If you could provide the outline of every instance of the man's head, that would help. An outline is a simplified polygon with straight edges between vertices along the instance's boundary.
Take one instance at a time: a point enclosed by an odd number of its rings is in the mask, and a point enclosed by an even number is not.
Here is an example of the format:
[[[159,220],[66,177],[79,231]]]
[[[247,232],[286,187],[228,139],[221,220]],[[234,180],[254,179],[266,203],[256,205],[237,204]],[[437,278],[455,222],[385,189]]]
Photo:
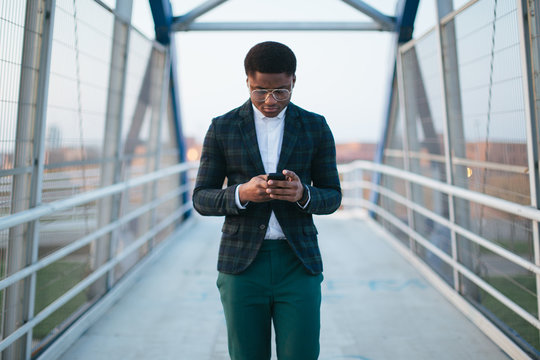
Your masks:
[[[277,42],[267,41],[258,44],[251,48],[246,56],[244,63],[245,71],[248,76],[255,72],[268,73],[284,73],[290,76],[294,76],[296,69],[296,57],[290,48],[283,44]]]
[[[267,41],[256,45],[247,53],[244,63],[247,79],[247,83],[253,104],[267,117],[275,117],[290,103],[290,94],[296,80],[295,74],[296,68],[296,57],[290,48],[280,43]],[[264,90],[277,90],[272,92]]]

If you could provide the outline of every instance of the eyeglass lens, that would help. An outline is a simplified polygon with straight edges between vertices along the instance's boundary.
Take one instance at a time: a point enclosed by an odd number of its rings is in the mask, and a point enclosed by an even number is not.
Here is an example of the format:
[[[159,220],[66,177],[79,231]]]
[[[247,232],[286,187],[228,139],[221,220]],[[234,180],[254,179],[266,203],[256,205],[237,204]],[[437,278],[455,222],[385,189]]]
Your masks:
[[[283,101],[288,99],[290,95],[290,94],[289,90],[285,89],[275,89],[271,90],[259,89],[258,90],[254,90],[252,91],[252,95],[253,99],[257,101],[261,101],[261,102],[266,100],[268,95],[271,94],[276,101]]]

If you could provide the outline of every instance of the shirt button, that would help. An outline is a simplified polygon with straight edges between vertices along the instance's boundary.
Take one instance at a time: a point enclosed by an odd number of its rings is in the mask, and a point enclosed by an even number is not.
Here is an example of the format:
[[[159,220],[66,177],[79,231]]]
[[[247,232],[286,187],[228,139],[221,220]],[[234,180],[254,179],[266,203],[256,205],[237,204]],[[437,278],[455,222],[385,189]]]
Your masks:
[[[262,230],[263,230],[267,227],[265,225],[261,225],[258,227]]]

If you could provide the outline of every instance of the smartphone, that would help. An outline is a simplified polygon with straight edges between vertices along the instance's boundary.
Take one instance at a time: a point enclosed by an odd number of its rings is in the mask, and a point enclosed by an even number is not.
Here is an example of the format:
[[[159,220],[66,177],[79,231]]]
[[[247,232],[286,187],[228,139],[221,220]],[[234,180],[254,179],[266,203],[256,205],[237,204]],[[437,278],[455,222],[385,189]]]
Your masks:
[[[268,180],[275,180],[282,181],[286,180],[286,176],[281,173],[269,173],[268,176]]]

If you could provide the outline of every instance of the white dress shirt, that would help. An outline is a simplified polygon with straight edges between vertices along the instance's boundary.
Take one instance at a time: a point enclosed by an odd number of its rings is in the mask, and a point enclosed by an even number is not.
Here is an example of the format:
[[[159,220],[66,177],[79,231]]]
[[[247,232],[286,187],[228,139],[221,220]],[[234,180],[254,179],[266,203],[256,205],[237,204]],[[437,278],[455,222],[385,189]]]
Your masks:
[[[276,172],[281,150],[283,138],[286,107],[276,117],[272,118],[265,117],[253,104],[255,126],[260,154],[263,162],[265,172],[268,173]],[[272,211],[265,237],[265,239],[281,239],[285,237],[281,227],[273,211]],[[239,197],[239,185],[236,189],[235,196],[236,203],[239,208],[245,209],[247,204],[241,205]],[[306,207],[310,200],[309,197],[307,203],[302,208]]]

